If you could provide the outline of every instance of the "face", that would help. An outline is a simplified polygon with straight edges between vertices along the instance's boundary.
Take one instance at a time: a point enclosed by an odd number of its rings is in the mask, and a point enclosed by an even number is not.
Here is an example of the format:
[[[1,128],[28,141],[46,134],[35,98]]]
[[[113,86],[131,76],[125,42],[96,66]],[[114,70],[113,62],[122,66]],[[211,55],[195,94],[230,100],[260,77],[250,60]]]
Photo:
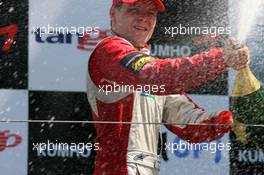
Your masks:
[[[158,12],[156,4],[151,0],[141,0],[137,2],[136,3],[130,4],[123,3],[121,7],[119,8],[112,8],[110,12],[111,13],[112,27],[113,32],[126,39],[132,43],[135,47],[143,47],[148,41],[151,37],[153,33],[156,23],[157,14]]]

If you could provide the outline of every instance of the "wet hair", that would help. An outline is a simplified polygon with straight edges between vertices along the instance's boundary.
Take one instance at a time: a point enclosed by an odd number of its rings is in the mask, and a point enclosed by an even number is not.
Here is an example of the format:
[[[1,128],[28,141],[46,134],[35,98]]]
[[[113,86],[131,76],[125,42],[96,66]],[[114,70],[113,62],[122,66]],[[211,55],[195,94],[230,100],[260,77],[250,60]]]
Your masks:
[[[114,9],[121,10],[121,8],[122,8],[124,3],[122,2],[119,3],[119,4],[114,7]],[[112,27],[112,21],[111,19],[110,23],[111,29]]]
[[[123,4],[123,2],[121,2],[113,8],[120,10],[122,8]]]

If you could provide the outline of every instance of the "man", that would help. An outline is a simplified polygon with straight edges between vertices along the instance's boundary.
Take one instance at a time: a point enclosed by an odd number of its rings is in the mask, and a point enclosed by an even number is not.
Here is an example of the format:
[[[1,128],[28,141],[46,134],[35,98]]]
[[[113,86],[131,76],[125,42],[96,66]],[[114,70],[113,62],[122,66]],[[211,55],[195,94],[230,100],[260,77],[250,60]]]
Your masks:
[[[188,98],[184,93],[214,78],[219,74],[223,72],[229,67],[240,69],[244,67],[248,64],[248,50],[245,48],[238,50],[232,50],[229,43],[226,45],[225,49],[221,48],[201,53],[190,58],[164,59],[160,59],[149,56],[149,51],[146,44],[151,37],[156,24],[157,13],[166,10],[161,0],[114,0],[110,11],[113,36],[107,38],[100,42],[92,54],[89,60],[88,67],[87,93],[89,102],[93,111],[93,117],[95,121],[119,122],[110,124],[102,123],[95,124],[97,135],[95,141],[100,144],[100,148],[97,152],[95,164],[95,175],[154,175],[159,174],[159,158],[157,154],[160,125],[153,124],[163,122],[167,123],[166,127],[181,138],[194,143],[214,140],[220,137],[230,130],[230,126],[214,126],[210,125],[202,126],[198,126],[193,124],[232,124],[232,113],[228,111],[208,113],[201,109]],[[182,125],[173,125],[168,123],[182,123]],[[146,86],[157,87],[145,90]],[[141,86],[141,90],[137,89]]]

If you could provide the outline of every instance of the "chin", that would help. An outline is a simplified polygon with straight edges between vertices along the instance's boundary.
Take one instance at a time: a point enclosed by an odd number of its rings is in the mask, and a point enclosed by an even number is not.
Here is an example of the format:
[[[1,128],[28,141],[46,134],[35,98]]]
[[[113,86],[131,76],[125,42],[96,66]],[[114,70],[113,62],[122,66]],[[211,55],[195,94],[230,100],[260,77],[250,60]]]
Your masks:
[[[146,38],[145,40],[142,40],[135,42],[142,46],[144,46],[148,41]]]
[[[143,46],[147,43],[143,42],[140,42],[135,45],[138,47],[145,47]]]

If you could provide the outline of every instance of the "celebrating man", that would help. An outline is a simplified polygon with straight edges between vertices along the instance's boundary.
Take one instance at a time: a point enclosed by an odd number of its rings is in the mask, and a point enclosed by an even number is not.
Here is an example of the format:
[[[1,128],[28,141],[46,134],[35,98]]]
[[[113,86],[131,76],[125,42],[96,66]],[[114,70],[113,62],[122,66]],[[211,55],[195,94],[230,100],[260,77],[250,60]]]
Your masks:
[[[214,49],[188,58],[166,59],[161,59],[150,56],[147,44],[153,33],[156,24],[157,14],[165,10],[162,0],[114,0],[110,11],[113,36],[107,38],[100,42],[89,59],[88,68],[87,93],[89,102],[92,108],[94,121],[110,122],[94,124],[97,132],[96,142],[100,143],[100,148],[97,152],[95,164],[95,175],[159,175],[159,156],[157,155],[160,125],[156,125],[164,122],[166,127],[181,138],[193,143],[216,140],[230,130],[230,126],[194,125],[195,124],[232,124],[232,113],[228,111],[216,112],[206,112],[191,101],[184,93],[195,88],[220,74],[230,67],[238,70],[245,67],[249,62],[248,49],[233,50],[230,44],[226,44],[225,48]],[[168,123],[180,123],[183,125],[174,125]],[[151,87],[146,90],[146,86]]]

